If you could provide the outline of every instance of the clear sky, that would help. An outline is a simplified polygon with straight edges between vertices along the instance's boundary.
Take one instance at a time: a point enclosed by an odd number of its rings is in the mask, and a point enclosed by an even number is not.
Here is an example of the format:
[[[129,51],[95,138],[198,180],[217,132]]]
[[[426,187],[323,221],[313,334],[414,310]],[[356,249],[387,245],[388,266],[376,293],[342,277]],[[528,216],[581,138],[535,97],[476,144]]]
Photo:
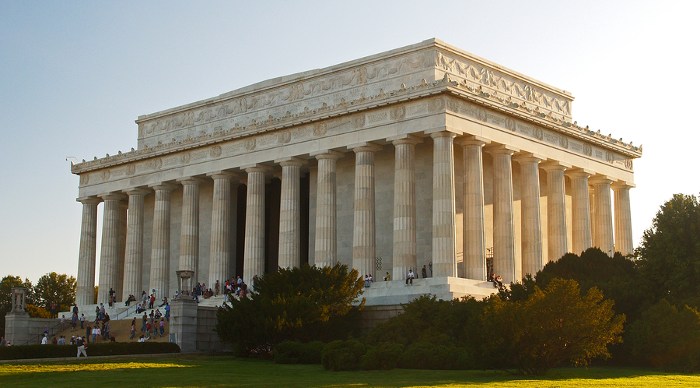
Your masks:
[[[634,241],[638,242],[661,205],[675,193],[698,194],[700,189],[698,153],[700,94],[700,1],[610,1],[606,0],[566,1],[351,1],[50,1],[0,0],[0,217],[0,277],[11,273],[34,281],[49,271],[76,275],[82,205],[76,202],[78,178],[70,173],[70,157],[86,159],[136,147],[137,116],[204,99],[269,78],[320,68],[414,43],[433,37],[574,94],[573,115],[576,122],[644,147],[642,158],[635,162],[636,188],[631,191]]]

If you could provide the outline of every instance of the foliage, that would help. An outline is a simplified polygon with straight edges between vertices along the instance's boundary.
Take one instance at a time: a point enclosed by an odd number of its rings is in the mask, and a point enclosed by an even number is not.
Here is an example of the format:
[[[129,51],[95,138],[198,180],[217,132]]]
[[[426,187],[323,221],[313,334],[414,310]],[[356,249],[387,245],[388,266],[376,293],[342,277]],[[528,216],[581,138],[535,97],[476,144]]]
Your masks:
[[[5,315],[11,310],[12,304],[11,296],[12,294],[12,288],[17,287],[23,287],[28,290],[27,303],[32,303],[34,299],[33,296],[33,287],[29,279],[22,280],[19,276],[7,275],[0,280],[0,333],[4,334],[5,322]]]
[[[274,352],[274,359],[275,363],[284,364],[320,364],[324,344],[319,341],[314,341],[306,343],[295,341],[284,341],[275,346]]]
[[[689,297],[695,297],[695,303],[700,302],[697,298],[700,293],[700,202],[698,197],[691,195],[676,194],[660,208],[655,217],[651,228],[645,231],[641,243],[636,252],[644,280],[649,283],[649,288],[655,295],[655,301],[665,297],[672,302],[680,304],[686,302]]]
[[[398,365],[398,360],[404,352],[404,345],[397,343],[385,343],[380,345],[368,348],[367,352],[361,357],[361,368],[367,370],[388,370],[396,368]]]
[[[599,289],[591,288],[582,298],[577,281],[554,278],[543,291],[536,285],[527,300],[509,301],[496,296],[489,299],[483,316],[483,324],[485,336],[484,347],[485,358],[494,366],[506,367],[514,366],[521,372],[527,374],[541,374],[554,367],[570,364],[577,365],[586,365],[594,358],[610,356],[607,346],[621,341],[620,335],[623,329],[624,315],[614,315],[613,302],[605,299]]]
[[[222,340],[231,344],[239,355],[266,353],[277,344],[285,340],[295,340],[305,342],[317,340],[326,341],[343,338],[358,330],[359,309],[363,305],[364,299],[358,308],[351,305],[357,299],[363,287],[356,270],[348,271],[348,266],[337,264],[335,266],[319,268],[306,265],[296,268],[279,270],[255,279],[255,290],[249,294],[249,298],[231,300],[231,305],[218,309],[216,330]]]
[[[325,345],[322,354],[322,363],[325,369],[334,371],[349,370],[355,370],[360,369],[362,357],[366,351],[366,346],[362,343],[356,340],[335,340]]]
[[[109,342],[100,344],[89,344],[86,351],[89,356],[102,356],[115,355],[138,354],[148,354],[179,353],[180,349],[177,344],[164,342],[148,342],[144,343],[132,342]],[[77,353],[77,347],[74,345],[28,345],[18,346],[15,345],[7,347],[0,347],[0,360],[44,358],[67,357],[75,357]]]
[[[428,369],[437,370],[460,369],[467,369],[474,366],[466,363],[464,355],[466,351],[452,344],[434,344],[429,341],[420,341],[407,346],[398,363],[399,367],[409,369]]]
[[[30,317],[35,318],[51,318],[51,316],[50,312],[45,309],[32,304],[27,304],[26,306],[26,310]]]
[[[41,277],[34,288],[37,305],[49,309],[51,303],[56,303],[59,309],[66,309],[73,304],[75,300],[76,288],[76,280],[73,276],[69,276],[65,274],[59,274],[52,272]]]
[[[641,317],[629,326],[625,335],[625,342],[635,360],[647,366],[690,372],[700,371],[700,313],[696,309],[686,306],[679,308],[670,304],[666,299],[662,300],[645,311]]]

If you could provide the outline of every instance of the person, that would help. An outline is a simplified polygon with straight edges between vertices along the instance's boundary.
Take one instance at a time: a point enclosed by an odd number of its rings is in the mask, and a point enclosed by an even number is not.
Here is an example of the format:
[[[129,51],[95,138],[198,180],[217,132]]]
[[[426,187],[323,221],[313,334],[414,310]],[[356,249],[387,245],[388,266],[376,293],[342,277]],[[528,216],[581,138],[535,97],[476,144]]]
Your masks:
[[[166,303],[165,310],[165,318],[169,323],[170,313],[170,307],[168,303]]]
[[[391,277],[389,273],[390,272],[386,272],[386,274],[383,279],[385,281],[390,281],[391,279]]]
[[[48,343],[48,337],[46,333],[44,333],[42,338],[41,341],[41,345],[47,345]]]
[[[142,323],[141,332],[143,333],[146,331],[147,327],[147,322],[148,318],[146,312],[144,312],[142,318]]]
[[[220,284],[219,280],[216,280],[215,286],[214,289],[214,295],[217,296],[219,295],[220,291]]]
[[[84,314],[81,314],[80,319],[80,328],[83,329],[84,329],[85,318]]]
[[[86,333],[84,339],[85,342],[89,342],[89,338],[92,332],[92,327],[89,325],[87,325],[85,329]]]
[[[503,287],[503,279],[500,274],[496,278],[496,283],[499,288],[502,287]]]
[[[413,273],[412,269],[409,269],[405,283],[407,285],[411,285],[413,284],[413,280],[415,276],[414,271]]]
[[[72,329],[75,329],[77,325],[78,320],[78,316],[77,313],[73,313],[72,315],[71,322]]]
[[[426,265],[423,265],[422,270],[421,268],[421,272],[422,278],[427,278],[427,270]]]
[[[115,291],[110,286],[109,294],[109,298],[108,303],[109,307],[112,307],[115,299]]]
[[[84,343],[83,339],[79,336],[76,340],[77,348],[77,357],[78,359],[82,353],[87,359],[86,348],[87,350],[87,348]]]
[[[65,336],[63,335],[62,334],[58,340],[57,344],[60,345],[65,345],[66,343]]]
[[[104,307],[103,303],[100,303],[99,314],[100,319],[103,320],[104,320],[106,313],[105,307]]]
[[[7,346],[7,342],[4,336],[3,336],[1,337],[0,338],[0,347],[4,347]]]
[[[165,329],[165,322],[164,318],[161,317],[159,324],[160,337],[163,337]]]
[[[146,339],[144,335],[142,334],[139,338],[138,342],[141,343],[147,342],[146,341]]]
[[[97,337],[101,335],[101,331],[98,325],[95,325],[93,329],[92,330],[92,342],[95,343],[96,343],[97,339]]]
[[[148,305],[148,309],[152,309],[155,302],[155,294],[152,293],[150,296]]]
[[[166,295],[164,298],[163,296],[162,303],[157,307],[162,307],[166,305],[168,302],[168,298]]]
[[[74,304],[72,311],[73,314],[77,315],[79,313],[79,309],[77,305],[78,304]]]
[[[126,301],[125,302],[125,307],[129,307],[130,303],[136,301],[136,299],[134,295],[130,293]]]

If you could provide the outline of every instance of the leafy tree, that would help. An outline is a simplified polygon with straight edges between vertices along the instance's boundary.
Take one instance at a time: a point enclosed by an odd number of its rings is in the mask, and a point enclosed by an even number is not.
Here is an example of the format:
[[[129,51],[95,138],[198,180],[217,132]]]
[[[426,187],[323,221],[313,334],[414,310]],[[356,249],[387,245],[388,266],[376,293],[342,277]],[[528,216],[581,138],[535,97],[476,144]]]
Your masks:
[[[54,271],[40,277],[34,289],[37,305],[48,310],[51,304],[55,302],[60,310],[62,308],[67,309],[75,300],[77,282],[73,276],[69,276],[65,274],[58,274]]]
[[[29,279],[22,280],[19,276],[8,275],[0,280],[0,331],[4,336],[5,322],[5,315],[11,310],[12,304],[11,296],[12,294],[12,288],[17,287],[23,287],[27,288],[29,292],[27,296],[27,303],[33,303],[33,292],[32,294],[33,287]]]
[[[524,374],[542,374],[551,368],[568,364],[579,365],[586,365],[594,358],[610,356],[607,346],[621,341],[624,319],[624,315],[615,315],[612,301],[604,299],[602,293],[596,288],[592,288],[582,297],[577,281],[556,278],[551,280],[545,289],[535,286],[527,299],[523,300],[509,301],[497,296],[491,297],[488,301],[483,317],[484,338],[484,357],[492,367],[507,367],[514,366]]]
[[[653,367],[680,370],[687,372],[697,372],[700,368],[700,313],[696,309],[686,306],[679,308],[670,304],[666,299],[662,300],[645,311],[640,318],[630,324],[625,335],[625,347],[629,349],[633,358],[644,365]]]
[[[700,205],[698,197],[691,195],[676,194],[664,204],[654,218],[652,227],[644,232],[641,244],[636,252],[644,279],[649,285],[650,290],[654,293],[655,300],[666,298],[675,303],[682,303],[687,302],[700,307]]]
[[[352,306],[362,291],[363,285],[356,270],[348,271],[348,266],[337,264],[332,267],[317,268],[304,265],[298,268],[284,269],[254,278],[255,287],[248,298],[234,299],[229,305],[218,310],[216,331],[223,340],[232,344],[239,354],[266,353],[275,345],[285,340],[311,341],[316,340],[326,341],[345,337],[350,333],[359,329],[358,316],[358,307]],[[362,299],[359,308],[365,303]]]

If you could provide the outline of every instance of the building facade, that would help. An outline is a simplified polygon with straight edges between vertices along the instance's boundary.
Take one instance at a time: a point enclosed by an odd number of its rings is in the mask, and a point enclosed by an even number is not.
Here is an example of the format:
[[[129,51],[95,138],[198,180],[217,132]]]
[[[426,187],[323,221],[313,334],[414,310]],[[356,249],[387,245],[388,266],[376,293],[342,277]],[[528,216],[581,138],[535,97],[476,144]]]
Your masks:
[[[388,271],[394,280],[404,279],[409,269],[429,268],[434,278],[486,279],[488,271],[498,273],[507,281],[517,280],[569,252],[579,253],[594,245],[609,253],[632,253],[630,189],[634,185],[632,160],[641,156],[641,149],[577,125],[571,118],[572,95],[433,39],[416,44],[326,68],[273,79],[194,103],[138,117],[138,149],[72,165],[71,171],[79,176],[79,199],[83,207],[78,270],[77,304],[93,304],[93,288],[99,280],[98,302],[106,301],[111,287],[120,300],[153,288],[161,295],[172,295],[178,286],[176,270],[194,271],[193,281],[213,285],[239,273],[247,281],[268,271],[307,263],[321,266],[341,262],[377,278]],[[98,232],[97,207],[103,206],[103,219]],[[99,279],[95,279],[98,247],[100,252]]]

